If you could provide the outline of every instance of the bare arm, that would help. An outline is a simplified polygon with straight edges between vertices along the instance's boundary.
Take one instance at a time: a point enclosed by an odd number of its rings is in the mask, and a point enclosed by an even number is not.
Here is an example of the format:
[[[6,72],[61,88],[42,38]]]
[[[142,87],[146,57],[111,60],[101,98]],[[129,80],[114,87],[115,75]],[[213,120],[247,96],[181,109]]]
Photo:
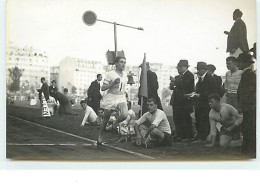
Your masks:
[[[149,128],[145,136],[145,138],[147,138],[152,130],[156,127],[156,126],[152,124]]]
[[[87,121],[88,117],[89,117],[90,111],[86,111],[85,115],[81,124],[81,126],[84,126],[86,121]]]
[[[110,84],[103,83],[102,87],[101,88],[102,91],[108,90],[109,89],[113,86],[119,83],[120,83],[120,78],[117,78],[116,80],[109,83]]]

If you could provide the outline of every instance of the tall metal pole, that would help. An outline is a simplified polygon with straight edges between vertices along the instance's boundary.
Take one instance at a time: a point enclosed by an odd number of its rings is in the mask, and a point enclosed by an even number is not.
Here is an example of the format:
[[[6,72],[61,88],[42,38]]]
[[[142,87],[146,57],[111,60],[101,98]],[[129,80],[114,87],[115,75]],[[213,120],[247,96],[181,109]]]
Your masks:
[[[116,25],[117,25],[115,21],[114,24],[114,35],[115,49],[115,57],[117,57],[117,34]]]

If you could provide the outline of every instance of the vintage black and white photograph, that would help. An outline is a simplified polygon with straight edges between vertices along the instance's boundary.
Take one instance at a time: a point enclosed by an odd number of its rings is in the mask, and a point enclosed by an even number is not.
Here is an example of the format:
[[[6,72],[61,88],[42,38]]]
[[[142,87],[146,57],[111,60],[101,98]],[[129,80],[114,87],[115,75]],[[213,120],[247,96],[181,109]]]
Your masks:
[[[13,161],[53,161],[72,162],[85,161],[89,162],[122,161],[132,162],[137,161],[247,161],[256,159],[256,64],[257,58],[256,49],[257,45],[256,0],[250,0],[87,0],[7,0],[6,9],[6,159]]]

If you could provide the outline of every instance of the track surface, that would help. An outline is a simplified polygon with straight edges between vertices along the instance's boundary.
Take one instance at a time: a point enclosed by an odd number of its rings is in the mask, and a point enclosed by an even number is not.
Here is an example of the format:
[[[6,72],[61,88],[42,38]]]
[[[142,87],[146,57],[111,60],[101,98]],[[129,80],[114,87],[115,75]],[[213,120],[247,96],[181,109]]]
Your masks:
[[[68,133],[64,132],[59,132],[51,129],[40,127],[35,124],[17,119],[13,117],[7,117],[7,122],[6,149],[7,153],[6,154],[7,158],[17,160],[37,160],[66,161],[109,161],[144,160],[143,156],[139,156],[116,150],[104,146],[98,147],[92,142],[80,137],[78,138],[74,137]]]

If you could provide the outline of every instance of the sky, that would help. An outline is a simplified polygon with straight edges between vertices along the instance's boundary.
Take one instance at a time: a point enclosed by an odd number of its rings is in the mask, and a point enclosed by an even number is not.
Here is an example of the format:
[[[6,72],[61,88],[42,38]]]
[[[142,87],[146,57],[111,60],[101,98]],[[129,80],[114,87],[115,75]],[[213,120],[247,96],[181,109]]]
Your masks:
[[[249,47],[251,48],[256,41],[256,0],[144,0],[36,0],[9,0],[7,6],[7,40],[20,47],[30,46],[47,52],[51,66],[59,65],[60,61],[67,56],[84,59],[100,61],[105,64],[107,64],[105,55],[108,50],[114,51],[114,29],[113,25],[98,21],[92,26],[88,26],[82,22],[82,15],[88,10],[94,11],[99,19],[135,27],[143,27],[144,31],[117,26],[117,40],[118,50],[124,50],[127,60],[127,64],[134,65],[138,65],[142,63],[144,52],[148,61],[172,65],[177,65],[180,59],[187,59],[191,67],[195,67],[198,61],[203,61],[209,64],[214,64],[217,68],[216,73],[223,76],[227,70],[225,64],[225,60],[228,55],[226,51],[227,36],[222,32],[229,31],[234,23],[232,16],[234,10],[238,8],[243,12],[243,19],[247,26],[247,31]]]

